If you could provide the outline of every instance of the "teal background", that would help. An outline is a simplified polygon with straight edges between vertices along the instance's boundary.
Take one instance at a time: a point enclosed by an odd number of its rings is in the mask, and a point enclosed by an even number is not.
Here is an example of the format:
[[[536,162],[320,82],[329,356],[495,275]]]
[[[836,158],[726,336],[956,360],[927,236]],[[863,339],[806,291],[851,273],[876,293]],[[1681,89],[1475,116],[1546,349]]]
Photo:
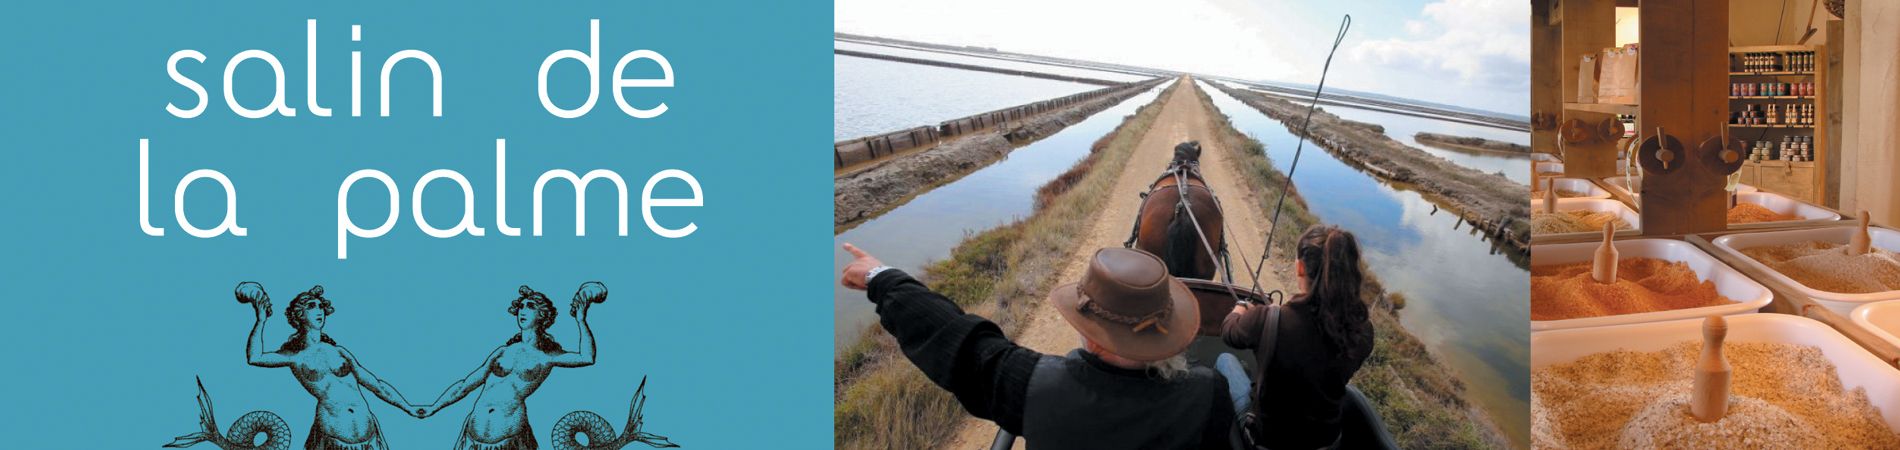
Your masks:
[[[831,443],[831,340],[827,156],[819,148],[830,138],[830,5],[777,2],[217,2],[175,4],[62,2],[11,5],[0,34],[4,38],[3,155],[4,312],[0,320],[6,362],[0,372],[0,448],[155,448],[197,428],[194,377],[201,377],[213,398],[221,431],[247,410],[272,410],[289,422],[301,447],[315,404],[286,370],[247,367],[243,352],[253,313],[231,296],[238,281],[261,281],[277,305],[264,338],[272,349],[289,334],[281,310],[296,293],[321,283],[337,309],[325,331],[414,403],[427,403],[517,331],[505,309],[523,283],[549,294],[562,311],[551,331],[570,350],[579,345],[566,300],[585,281],[603,281],[612,295],[591,311],[600,354],[594,367],[557,370],[528,402],[532,427],[544,446],[554,421],[571,410],[594,410],[619,427],[641,376],[649,377],[646,429],[690,448],[820,448]],[[621,114],[605,84],[590,115],[562,120],[545,112],[536,98],[536,70],[549,52],[586,48],[590,18],[601,19],[601,78],[625,52],[646,48],[665,54],[675,70],[675,89],[627,89],[631,103],[666,102],[671,110],[655,120]],[[401,187],[401,219],[387,237],[350,240],[349,260],[336,260],[335,197],[343,177],[365,167],[386,171]],[[221,170],[236,184],[244,237],[191,238],[172,219],[172,188],[187,172],[201,168]],[[409,215],[412,184],[433,168],[458,170],[473,183],[476,221],[489,235],[436,239],[421,233]],[[286,102],[298,117],[240,118],[223,104],[220,81],[225,63],[239,51],[269,50],[285,65]],[[629,237],[615,237],[614,194],[606,181],[590,189],[586,237],[573,237],[573,190],[558,182],[547,190],[546,237],[529,237],[532,183],[544,170],[617,171],[629,186]],[[700,230],[685,239],[664,239],[647,232],[638,208],[639,189],[651,174],[669,168],[689,171],[703,185],[705,208],[658,210],[662,225],[698,224]],[[473,396],[425,421],[369,399],[393,449],[442,448],[453,443]],[[401,49],[424,49],[442,66],[444,117],[430,117],[428,77],[420,62],[401,62],[392,81],[392,117],[377,117],[382,60]],[[165,61],[180,49],[196,49],[208,60],[179,66],[208,90],[210,105],[198,119],[179,119],[164,111],[168,101],[189,107],[195,96],[167,76]],[[494,221],[494,141],[508,139],[508,224],[525,229],[521,237],[501,236]],[[319,99],[335,116],[318,118],[305,108],[305,19],[318,19]],[[200,181],[187,192],[189,220],[207,229],[222,218],[225,198],[214,182]],[[138,145],[151,138],[151,219],[167,236],[147,237],[138,229]],[[252,60],[237,69],[238,98],[255,109],[268,101],[273,85],[268,65]],[[445,179],[427,189],[425,215],[440,228],[462,217],[461,192]],[[380,183],[366,181],[352,192],[352,217],[365,228],[379,225],[388,212]],[[586,98],[582,65],[569,60],[552,71],[554,100],[570,108]],[[348,117],[351,50],[363,51],[363,117]],[[681,196],[683,183],[666,182],[655,196]],[[652,63],[636,63],[630,73],[657,74]],[[351,24],[363,25],[363,42],[349,41]]]

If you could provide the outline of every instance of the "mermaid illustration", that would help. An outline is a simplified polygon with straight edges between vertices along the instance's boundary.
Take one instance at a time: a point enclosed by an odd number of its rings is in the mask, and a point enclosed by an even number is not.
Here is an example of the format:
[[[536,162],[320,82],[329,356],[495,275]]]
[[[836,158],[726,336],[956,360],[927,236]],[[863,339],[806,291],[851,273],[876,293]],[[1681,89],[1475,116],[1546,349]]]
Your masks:
[[[285,309],[285,318],[295,331],[276,351],[264,352],[264,327],[272,311],[269,297],[259,283],[243,282],[236,289],[237,301],[251,305],[256,313],[256,320],[246,346],[246,360],[249,365],[269,368],[288,367],[298,381],[317,401],[313,422],[304,444],[306,450],[387,450],[387,443],[362,391],[367,390],[381,400],[406,412],[411,411],[407,401],[393,386],[376,376],[347,350],[322,332],[327,320],[335,311],[320,285],[298,294]],[[215,421],[210,417],[208,402],[201,391],[202,422],[207,425],[206,433],[215,436]],[[229,450],[228,442],[213,442]],[[235,442],[242,448],[251,442]],[[420,410],[409,414],[419,416]]]
[[[252,305],[257,317],[247,344],[247,363],[261,367],[289,367],[305,389],[318,399],[317,412],[304,448],[312,450],[384,450],[388,449],[376,417],[370,412],[363,388],[415,418],[426,418],[480,389],[454,449],[536,449],[536,442],[526,417],[525,402],[555,367],[585,367],[594,363],[594,340],[586,321],[588,305],[606,301],[606,287],[598,282],[584,283],[575,296],[569,312],[578,319],[582,340],[579,352],[567,352],[546,332],[558,316],[548,297],[523,285],[509,310],[521,331],[487,357],[477,371],[452,385],[432,405],[409,405],[398,391],[365,368],[352,354],[322,332],[334,309],[320,285],[298,295],[284,312],[294,331],[276,352],[263,352],[263,327],[272,310],[268,295],[258,283],[244,282],[235,289],[238,302]],[[227,433],[220,436],[209,395],[200,380],[198,387],[200,431],[175,438],[166,448],[183,448],[206,442],[225,450],[289,450],[292,440],[290,427],[279,415],[266,411],[251,411],[234,422]],[[628,421],[619,435],[601,415],[585,411],[570,412],[557,422],[552,433],[553,447],[559,450],[613,450],[638,442],[654,447],[679,447],[665,437],[642,431],[646,381],[643,377],[633,399]]]
[[[529,423],[525,401],[547,378],[554,368],[586,367],[595,364],[595,341],[587,321],[589,306],[606,300],[607,288],[599,282],[583,283],[574,296],[568,312],[577,320],[581,340],[577,352],[566,351],[547,331],[559,316],[548,296],[523,285],[508,309],[519,331],[502,346],[492,351],[474,371],[451,385],[433,403],[420,409],[420,417],[426,418],[479,390],[453,449],[461,450],[510,450],[539,448]],[[554,436],[556,448],[620,448],[633,442],[640,442],[655,447],[678,447],[666,438],[639,431],[644,393],[644,378],[634,400],[627,427],[621,435],[615,436],[600,416],[587,412],[570,413],[557,423]],[[587,435],[589,444],[582,447],[575,439],[577,434]]]

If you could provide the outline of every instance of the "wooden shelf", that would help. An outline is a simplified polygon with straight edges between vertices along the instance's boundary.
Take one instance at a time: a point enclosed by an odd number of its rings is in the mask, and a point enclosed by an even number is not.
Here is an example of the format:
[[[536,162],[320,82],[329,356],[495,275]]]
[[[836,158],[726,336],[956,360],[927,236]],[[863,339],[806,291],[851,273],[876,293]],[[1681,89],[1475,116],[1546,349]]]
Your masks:
[[[1628,115],[1634,115],[1638,113],[1639,106],[1635,105],[1592,103],[1581,103],[1565,102],[1564,106],[1566,110],[1590,112],[1609,114]]]
[[[1816,46],[1800,45],[1768,45],[1764,46],[1745,46],[1729,47],[1729,54],[1754,53],[1774,53],[1797,52],[1813,52],[1817,50]]]
[[[1772,71],[1757,71],[1753,72],[1728,72],[1732,76],[1813,76],[1814,72],[1773,71]]]
[[[1731,82],[1752,82],[1776,80],[1783,76],[1813,82],[1815,91],[1806,96],[1731,96],[1730,109],[1757,104],[1754,100],[1785,100],[1792,104],[1814,107],[1817,120],[1811,124],[1729,124],[1731,132],[1749,130],[1748,134],[1765,140],[1770,136],[1806,136],[1812,144],[1812,160],[1799,162],[1770,160],[1745,164],[1739,173],[1743,183],[1768,191],[1784,194],[1805,202],[1820,204],[1833,187],[1826,184],[1825,169],[1835,147],[1828,137],[1830,124],[1825,121],[1833,107],[1828,98],[1827,80],[1829,67],[1819,64],[1807,71],[1735,71],[1741,58],[1748,54],[1778,54],[1784,64],[1789,61],[1788,55],[1807,54],[1816,58],[1817,63],[1825,63],[1826,47],[1797,45],[1733,47],[1729,49]]]

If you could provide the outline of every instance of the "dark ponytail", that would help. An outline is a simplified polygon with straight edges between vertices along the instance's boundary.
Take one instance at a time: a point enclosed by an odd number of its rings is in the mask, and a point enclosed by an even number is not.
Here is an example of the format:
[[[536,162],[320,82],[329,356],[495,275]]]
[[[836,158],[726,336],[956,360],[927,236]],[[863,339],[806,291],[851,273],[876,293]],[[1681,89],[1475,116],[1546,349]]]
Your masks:
[[[1370,353],[1372,343],[1368,307],[1360,295],[1363,279],[1359,248],[1355,237],[1349,232],[1330,226],[1315,226],[1308,229],[1298,241],[1297,256],[1306,269],[1309,294],[1304,302],[1319,316],[1320,330],[1338,351],[1335,356],[1358,359]]]

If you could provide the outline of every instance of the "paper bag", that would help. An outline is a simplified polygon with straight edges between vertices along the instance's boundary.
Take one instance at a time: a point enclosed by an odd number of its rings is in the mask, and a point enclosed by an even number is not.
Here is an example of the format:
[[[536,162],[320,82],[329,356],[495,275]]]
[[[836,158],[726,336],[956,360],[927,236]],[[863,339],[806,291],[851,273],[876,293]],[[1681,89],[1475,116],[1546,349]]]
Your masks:
[[[1598,95],[1598,85],[1597,81],[1598,65],[1596,55],[1585,55],[1580,58],[1577,86],[1577,103],[1596,103]]]

